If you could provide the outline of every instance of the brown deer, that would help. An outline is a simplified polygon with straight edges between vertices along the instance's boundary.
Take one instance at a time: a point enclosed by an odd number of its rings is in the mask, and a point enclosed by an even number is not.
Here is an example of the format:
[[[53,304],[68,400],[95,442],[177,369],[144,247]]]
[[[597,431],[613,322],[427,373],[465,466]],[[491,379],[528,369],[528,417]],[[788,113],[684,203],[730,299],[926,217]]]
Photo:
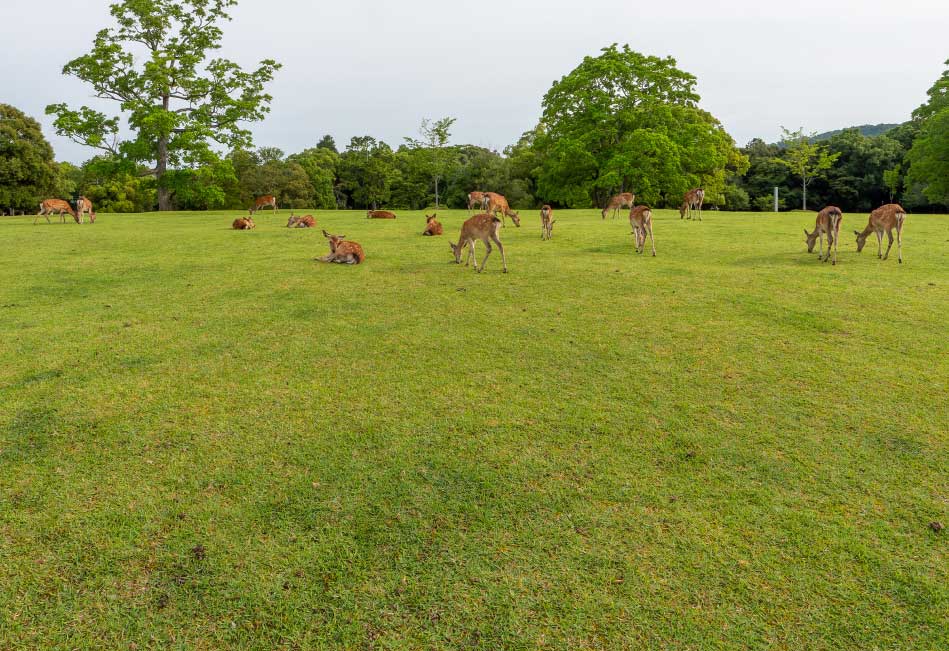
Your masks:
[[[617,213],[620,209],[632,209],[634,206],[635,195],[632,193],[625,192],[627,193],[621,193],[611,197],[606,207],[603,208],[601,212],[602,218],[605,219],[607,212],[611,210],[613,211],[612,217],[615,218]]]
[[[287,224],[287,228],[310,228],[316,225],[315,219],[311,215],[299,216],[294,216],[292,209]]]
[[[517,227],[520,228],[520,221],[519,214],[511,209],[505,197],[499,194],[491,192],[485,192],[483,200],[483,205],[485,213],[494,215],[501,214],[502,227],[504,224],[504,217],[510,217]]]
[[[329,241],[330,251],[329,255],[318,258],[319,261],[344,264],[361,264],[365,259],[365,255],[361,245],[355,242],[344,241],[345,235],[333,235],[324,230],[323,234]]]
[[[506,259],[503,246],[499,238],[501,220],[494,215],[485,213],[476,215],[466,220],[462,226],[458,244],[449,243],[457,264],[461,264],[461,257],[465,247],[468,246],[468,254],[465,263],[466,267],[473,260],[475,271],[480,273],[484,269],[486,262],[492,251],[491,241],[496,244],[500,252],[502,259],[503,272],[507,273]],[[486,253],[479,268],[475,253],[475,240],[481,240],[486,246]]]
[[[84,215],[88,215],[90,224],[95,223],[96,215],[93,209],[92,202],[84,196],[80,196],[77,202],[77,207],[76,214],[78,223],[82,224]]]
[[[477,208],[481,208],[482,210],[486,210],[486,208],[483,204],[484,196],[484,192],[473,191],[468,194],[468,213],[471,214],[472,209]]]
[[[78,221],[76,213],[67,201],[56,199],[46,199],[40,203],[39,211],[34,219],[34,226],[39,216],[45,216],[47,223],[51,223],[49,216],[53,214],[58,214],[61,219],[61,223],[65,223],[64,213],[69,213],[72,217]]]
[[[649,236],[652,248],[652,254],[655,258],[656,254],[651,218],[652,218],[651,208],[645,205],[640,205],[631,209],[629,216],[629,220],[632,227],[635,238],[635,246],[637,253],[643,253],[647,233]]]
[[[892,230],[896,228],[898,248],[898,262],[902,263],[901,247],[902,243],[902,231],[906,215],[906,211],[899,204],[886,204],[871,212],[868,224],[863,232],[853,231],[857,238],[857,253],[861,252],[870,233],[874,231],[878,240],[878,258],[887,259],[894,240]],[[885,231],[889,240],[886,254],[882,250],[882,239]]]
[[[368,210],[367,213],[367,219],[396,219],[396,215],[390,211],[378,210]]]
[[[255,199],[254,205],[250,210],[251,216],[264,207],[270,206],[275,214],[277,213],[277,206],[276,197],[273,195],[265,195]]]
[[[553,219],[553,210],[550,206],[545,204],[540,211],[542,230],[542,240],[550,240],[552,237],[552,227],[556,220]]]
[[[234,220],[232,224],[232,229],[239,230],[249,230],[255,228],[256,226],[252,218],[253,217],[249,215],[245,217],[240,217]]]
[[[815,242],[820,241],[819,250],[819,261],[825,262],[831,258],[831,252],[833,248],[833,265],[837,264],[837,253],[839,241],[839,232],[842,221],[842,212],[837,206],[827,206],[817,214],[814,231],[810,234],[804,228],[808,253],[812,253]],[[823,236],[826,232],[828,242],[828,248],[826,257],[823,252]]]
[[[688,212],[688,219],[693,219],[693,215],[697,210],[698,216],[698,220],[702,222],[702,206],[704,202],[705,193],[702,188],[696,188],[685,193],[682,204],[680,207],[680,219],[684,219]]]
[[[436,220],[436,213],[430,216],[426,215],[426,227],[422,234],[424,236],[437,236],[443,234],[443,227],[441,223]]]

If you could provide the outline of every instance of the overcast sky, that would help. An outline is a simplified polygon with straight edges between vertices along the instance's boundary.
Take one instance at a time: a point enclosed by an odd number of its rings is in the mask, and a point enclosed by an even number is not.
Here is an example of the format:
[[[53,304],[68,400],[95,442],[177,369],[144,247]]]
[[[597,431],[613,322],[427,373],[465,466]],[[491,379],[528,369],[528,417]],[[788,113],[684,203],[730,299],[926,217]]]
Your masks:
[[[949,56],[949,0],[871,0],[723,1],[669,0],[645,3],[632,0],[481,0],[475,2],[444,0],[240,0],[224,30],[222,54],[249,68],[262,58],[275,58],[284,65],[269,90],[274,98],[268,119],[252,127],[257,146],[277,146],[289,153],[314,145],[325,132],[334,136],[341,150],[351,136],[368,134],[397,146],[407,134],[415,136],[421,117],[457,117],[452,141],[501,149],[537,123],[542,97],[553,81],[572,70],[583,58],[616,41],[646,54],[674,56],[681,68],[697,76],[702,106],[720,119],[741,146],[755,136],[776,141],[781,125],[818,132],[856,124],[904,121],[921,102]],[[5,25],[0,71],[4,92],[1,98],[40,120],[60,159],[81,162],[93,152],[54,135],[43,108],[51,102],[90,103],[90,90],[77,80],[60,76],[63,63],[89,50],[96,30],[111,24],[106,0],[0,0],[0,24]]]

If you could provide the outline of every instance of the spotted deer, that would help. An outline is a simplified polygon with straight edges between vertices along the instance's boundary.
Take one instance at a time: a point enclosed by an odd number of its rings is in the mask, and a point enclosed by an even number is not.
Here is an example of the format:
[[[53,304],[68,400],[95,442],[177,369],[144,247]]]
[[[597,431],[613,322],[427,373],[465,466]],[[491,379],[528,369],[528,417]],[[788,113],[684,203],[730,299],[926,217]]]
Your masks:
[[[696,188],[685,193],[682,204],[680,207],[680,219],[684,219],[688,213],[688,219],[693,219],[693,215],[697,212],[698,216],[698,221],[702,221],[702,206],[704,202],[705,193],[702,188]]]
[[[256,226],[252,218],[253,217],[249,215],[245,217],[240,217],[236,219],[232,222],[232,229],[239,230],[247,230],[254,229]]]
[[[314,227],[316,223],[312,215],[308,215],[302,216],[294,215],[292,209],[287,224],[287,228],[310,228]]]
[[[635,240],[635,246],[637,253],[643,253],[647,233],[650,239],[652,250],[652,254],[655,258],[656,254],[651,218],[652,218],[651,208],[645,205],[640,205],[631,209],[629,216],[629,220],[632,227]]]
[[[443,234],[443,227],[441,223],[436,220],[436,213],[432,215],[426,215],[426,227],[422,234],[424,236],[438,236]]]
[[[634,206],[635,195],[632,193],[625,192],[627,193],[621,193],[611,197],[606,207],[602,208],[601,215],[604,220],[607,213],[612,210],[613,214],[612,217],[615,218],[617,213],[620,209],[632,209]]]
[[[511,210],[505,196],[492,192],[484,192],[483,204],[485,213],[497,216],[499,212],[501,216],[502,228],[504,225],[504,217],[510,217],[516,226],[520,228],[520,222],[519,213]]]
[[[34,219],[34,226],[39,216],[45,216],[47,223],[51,223],[49,216],[57,213],[61,219],[61,223],[65,223],[64,213],[69,213],[78,222],[77,216],[70,204],[66,201],[58,199],[46,199],[40,203],[39,211]]]
[[[506,259],[504,249],[499,237],[501,225],[501,220],[492,214],[483,213],[473,216],[463,223],[459,239],[457,244],[449,243],[457,264],[461,264],[461,257],[466,245],[469,249],[465,264],[467,266],[473,260],[475,272],[480,272],[484,269],[486,262],[492,251],[492,241],[496,244],[500,252],[502,259],[503,272],[507,273]],[[475,243],[478,239],[486,245],[486,252],[479,268],[475,252]]]
[[[91,224],[95,223],[96,215],[93,209],[92,202],[84,196],[80,196],[77,202],[77,220],[79,224],[83,223],[84,215],[88,215],[90,225]]]
[[[833,265],[837,264],[837,253],[839,241],[839,232],[842,221],[842,212],[837,206],[826,206],[817,215],[814,232],[809,233],[804,228],[808,253],[812,253],[815,242],[819,241],[819,261],[826,262],[830,257],[833,250]],[[828,246],[826,257],[823,252],[823,235],[827,234]]]
[[[396,219],[396,215],[390,211],[378,210],[368,210],[367,213],[367,219]]]
[[[552,227],[556,220],[553,219],[553,210],[550,206],[545,204],[540,211],[542,231],[542,240],[550,240],[552,237]]]
[[[277,214],[277,206],[276,197],[273,195],[265,195],[255,199],[254,206],[250,210],[251,216],[261,209],[268,206],[272,208],[273,213]]]
[[[365,259],[365,255],[361,245],[355,242],[345,241],[345,235],[333,235],[324,230],[323,235],[329,240],[330,254],[319,258],[318,261],[345,264],[361,264]]]
[[[484,193],[477,191],[468,192],[468,210],[469,216],[474,208],[479,208],[483,210],[487,208],[483,205]]]
[[[857,252],[861,252],[870,233],[875,233],[878,240],[878,258],[887,259],[894,240],[892,232],[895,228],[898,247],[898,261],[902,264],[902,255],[901,251],[902,241],[902,231],[907,213],[899,204],[886,204],[871,212],[867,227],[861,232],[853,231],[857,238]],[[882,249],[883,232],[886,232],[889,241],[885,255]]]

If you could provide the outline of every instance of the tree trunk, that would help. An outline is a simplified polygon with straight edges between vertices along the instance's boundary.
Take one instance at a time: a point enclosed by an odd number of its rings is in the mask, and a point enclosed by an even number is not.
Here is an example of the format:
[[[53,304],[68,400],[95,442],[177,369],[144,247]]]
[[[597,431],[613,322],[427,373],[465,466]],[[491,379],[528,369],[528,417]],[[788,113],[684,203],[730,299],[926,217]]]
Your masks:
[[[171,204],[171,193],[169,189],[162,186],[162,179],[167,169],[168,155],[168,136],[164,135],[159,138],[157,145],[157,151],[155,173],[156,180],[158,187],[157,193],[158,197],[159,211],[170,211],[172,207]],[[164,110],[168,111],[170,103],[170,98],[167,93],[162,97]]]
[[[807,184],[805,180],[802,187],[803,189],[802,208],[805,212],[807,209]]]

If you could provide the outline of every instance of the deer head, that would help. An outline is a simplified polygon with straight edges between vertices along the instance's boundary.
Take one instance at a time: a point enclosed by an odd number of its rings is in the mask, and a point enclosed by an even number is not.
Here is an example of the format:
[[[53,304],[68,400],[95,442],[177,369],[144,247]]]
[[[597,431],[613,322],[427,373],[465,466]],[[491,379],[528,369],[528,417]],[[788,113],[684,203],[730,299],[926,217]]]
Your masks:
[[[865,232],[863,233],[857,231],[853,231],[856,236],[857,250],[858,253],[862,251],[866,242],[868,233]]]
[[[812,253],[814,246],[817,241],[819,233],[819,229],[817,227],[812,233],[808,233],[805,227],[804,231],[806,238],[807,249],[808,253]]]
[[[462,252],[464,248],[464,244],[456,244],[449,242],[449,244],[454,256],[456,265],[461,263]]]
[[[519,213],[517,212],[512,211],[508,213],[508,215],[519,229],[520,226],[520,222]]]

